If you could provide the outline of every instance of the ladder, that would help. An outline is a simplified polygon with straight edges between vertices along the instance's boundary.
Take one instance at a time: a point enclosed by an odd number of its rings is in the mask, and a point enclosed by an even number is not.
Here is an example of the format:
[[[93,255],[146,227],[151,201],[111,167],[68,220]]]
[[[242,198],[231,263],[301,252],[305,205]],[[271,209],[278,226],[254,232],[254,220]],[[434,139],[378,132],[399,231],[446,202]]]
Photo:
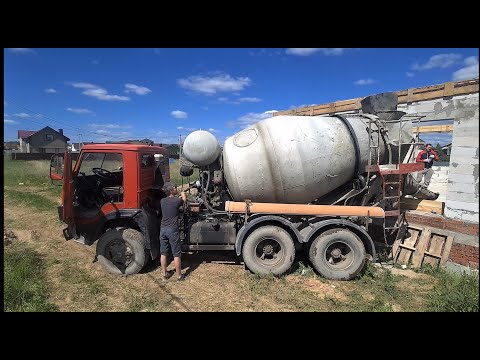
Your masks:
[[[387,136],[386,131],[381,120],[373,116],[367,116],[369,120],[368,124],[369,140],[368,146],[369,152],[367,169],[368,173],[375,172],[379,175],[382,181],[382,189],[381,198],[379,201],[385,212],[385,217],[393,218],[397,218],[394,225],[390,227],[384,227],[385,230],[394,230],[399,228],[399,218],[401,214],[400,206],[403,186],[404,175],[419,170],[419,165],[415,163],[408,163],[414,151],[415,147],[419,144],[418,139],[418,132],[414,142],[402,142],[402,131],[404,119],[412,116],[405,113],[400,119],[386,122],[399,122],[398,145],[398,154],[399,164],[392,164],[392,152],[389,144],[387,142],[389,158],[388,164],[380,165],[380,153],[379,149],[380,141],[380,136]],[[402,145],[412,145],[404,162],[400,163],[401,159],[401,151]],[[371,137],[376,131],[376,145]],[[376,163],[372,164],[372,158],[376,158]],[[372,129],[372,124],[375,124],[377,129]],[[419,119],[424,116],[414,116]]]

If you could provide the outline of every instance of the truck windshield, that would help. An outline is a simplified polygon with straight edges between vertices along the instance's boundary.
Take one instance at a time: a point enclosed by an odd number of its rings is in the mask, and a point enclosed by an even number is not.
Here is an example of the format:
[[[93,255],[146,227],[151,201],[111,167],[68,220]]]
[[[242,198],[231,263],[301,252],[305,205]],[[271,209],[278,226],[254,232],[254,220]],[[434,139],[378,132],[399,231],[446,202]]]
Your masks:
[[[117,172],[123,170],[123,159],[121,154],[111,153],[100,153],[97,152],[93,153],[85,153],[82,158],[80,167],[78,175],[92,175],[94,174],[92,170],[94,168],[101,168],[108,171],[113,172]]]

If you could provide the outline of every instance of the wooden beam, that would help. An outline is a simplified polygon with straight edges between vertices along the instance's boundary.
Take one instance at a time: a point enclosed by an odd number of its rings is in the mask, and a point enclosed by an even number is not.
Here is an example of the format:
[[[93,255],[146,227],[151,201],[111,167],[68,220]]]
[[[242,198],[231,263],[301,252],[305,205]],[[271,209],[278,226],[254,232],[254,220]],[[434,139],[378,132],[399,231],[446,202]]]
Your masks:
[[[420,126],[419,125],[418,130],[416,126],[412,127],[412,132],[415,133],[421,133],[438,132],[443,133],[447,132],[451,132],[453,131],[453,127],[452,123],[447,125],[438,125]]]
[[[400,207],[404,210],[414,210],[423,212],[434,213],[438,214],[443,215],[444,202],[429,200],[425,200],[409,198],[402,198]]]
[[[479,78],[476,79],[451,82],[419,88],[412,88],[396,92],[399,104],[406,103],[429,100],[446,97],[476,93],[479,93]],[[337,112],[352,111],[360,110],[360,101],[364,98],[356,98],[354,99],[338,101],[333,103],[310,106],[289,110],[279,111],[273,114],[273,116],[284,115],[324,115],[331,114],[333,110]]]

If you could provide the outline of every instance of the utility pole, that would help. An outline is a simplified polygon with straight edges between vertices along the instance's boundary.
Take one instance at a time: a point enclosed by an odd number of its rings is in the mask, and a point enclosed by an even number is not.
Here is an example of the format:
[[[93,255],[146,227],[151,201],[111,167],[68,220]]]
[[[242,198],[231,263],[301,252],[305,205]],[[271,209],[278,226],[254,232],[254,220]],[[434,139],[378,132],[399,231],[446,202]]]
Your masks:
[[[179,160],[181,159],[182,155],[182,136],[180,133],[179,138]]]

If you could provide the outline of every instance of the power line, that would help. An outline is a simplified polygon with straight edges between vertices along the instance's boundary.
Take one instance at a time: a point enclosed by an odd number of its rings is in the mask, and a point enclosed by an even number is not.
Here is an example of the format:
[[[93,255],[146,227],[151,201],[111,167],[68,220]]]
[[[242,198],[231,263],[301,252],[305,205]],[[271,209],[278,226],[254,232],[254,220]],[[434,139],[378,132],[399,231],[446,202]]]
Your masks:
[[[40,115],[41,117],[63,125],[67,127],[87,134],[91,134],[108,138],[114,138],[122,140],[128,140],[131,136],[123,136],[104,134],[70,125],[60,121],[54,119],[41,113],[38,113],[23,106],[14,101],[9,100],[8,103],[16,104],[17,107],[31,113],[35,115]],[[10,116],[20,120],[29,120],[44,125],[51,126],[50,124],[29,118],[19,117],[14,115],[10,115]],[[165,136],[159,138],[162,139],[173,138],[173,135],[169,136]],[[83,137],[82,140],[83,143]]]
[[[112,135],[98,133],[74,127],[67,125],[66,126],[76,130],[79,131],[90,134],[111,138],[111,137],[121,139],[126,139],[129,137],[123,137]],[[12,117],[21,120],[28,120],[42,125],[51,126],[51,124],[37,120],[35,120],[30,118],[20,117],[15,115],[11,115],[8,117]]]
[[[123,137],[115,135],[111,135],[99,133],[81,128],[70,125],[59,121],[40,113],[38,113],[29,109],[18,104],[14,101],[9,100],[8,102],[10,103],[17,104],[18,107],[27,111],[35,115],[39,115],[43,118],[45,118],[57,123],[61,124],[64,126],[86,133],[105,137],[122,139],[127,139],[129,138],[125,136]],[[50,126],[50,124],[31,119],[31,118],[20,117],[15,115],[9,115],[12,117],[22,120],[28,120],[39,123],[40,124]]]

